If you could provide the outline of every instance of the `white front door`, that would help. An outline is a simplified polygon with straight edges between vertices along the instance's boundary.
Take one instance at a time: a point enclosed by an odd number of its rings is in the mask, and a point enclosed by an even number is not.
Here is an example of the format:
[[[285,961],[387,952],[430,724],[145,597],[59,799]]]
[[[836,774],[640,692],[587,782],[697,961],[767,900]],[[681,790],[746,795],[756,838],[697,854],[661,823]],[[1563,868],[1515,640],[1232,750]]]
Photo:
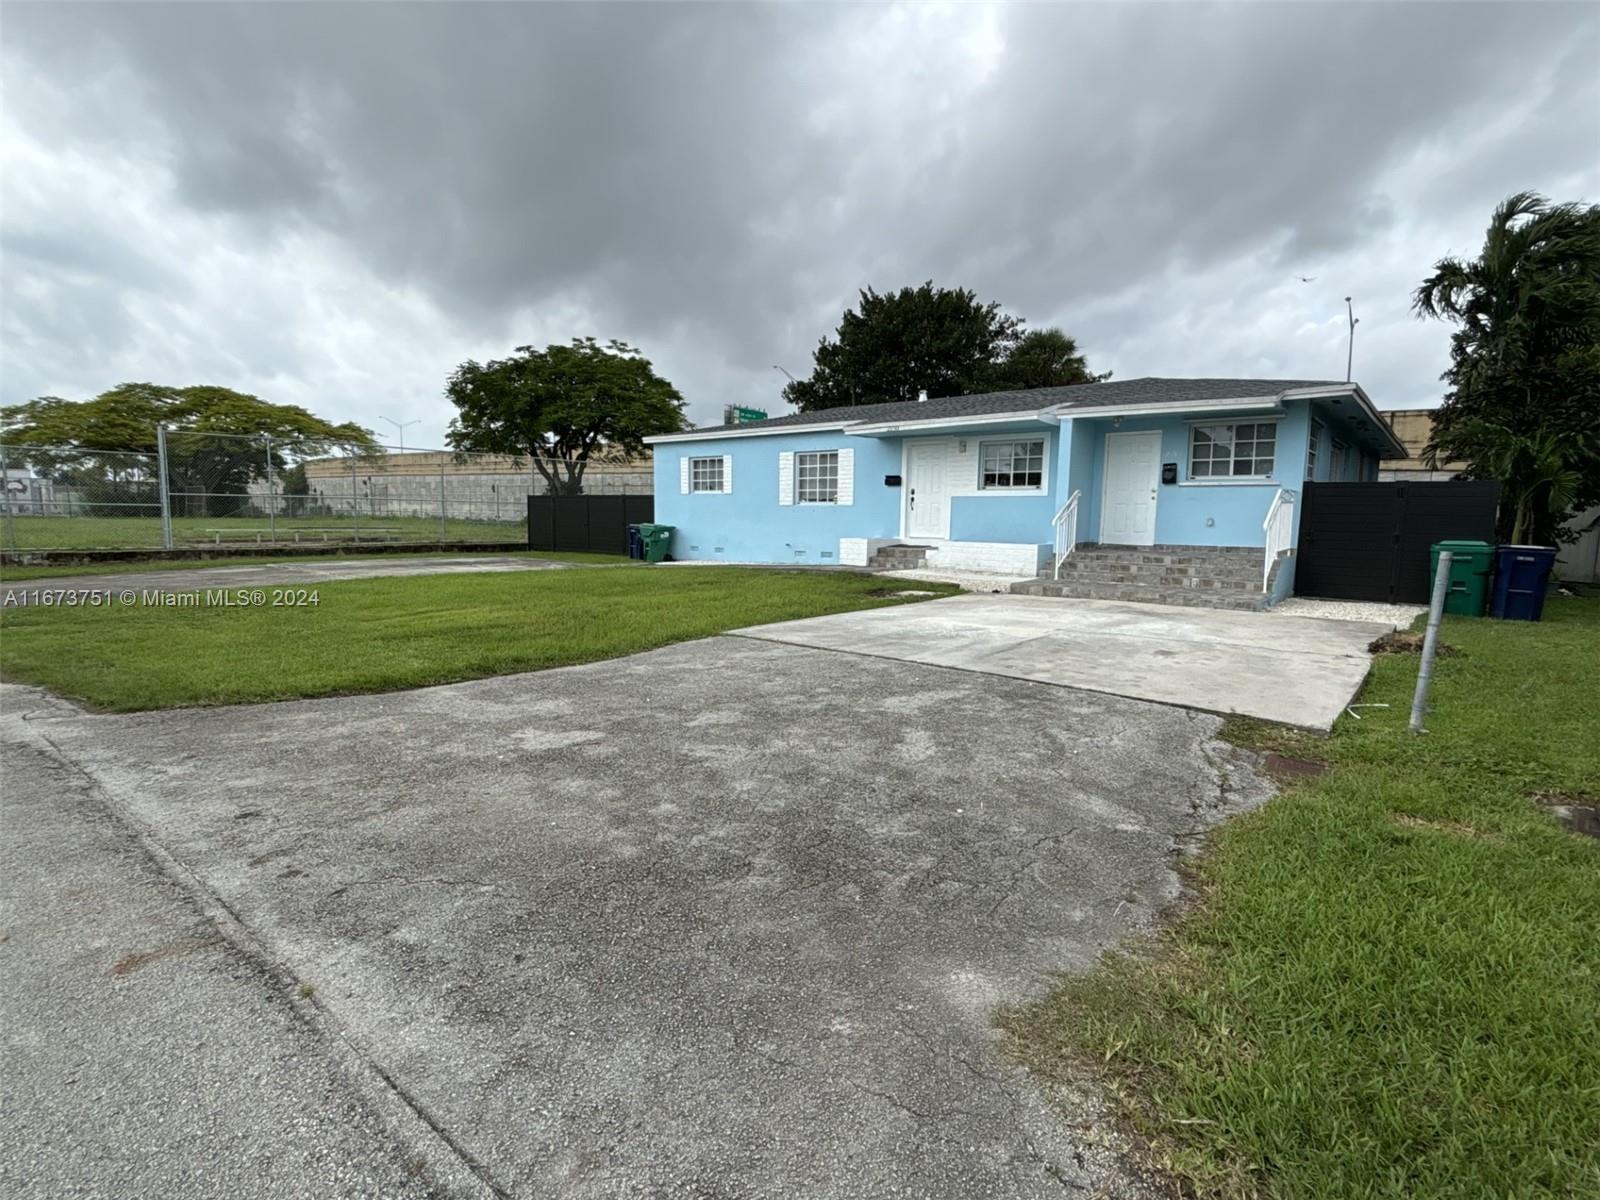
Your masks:
[[[905,490],[905,537],[910,538],[945,539],[949,533],[949,507],[947,493],[947,471],[948,445],[943,441],[919,441],[907,442]]]
[[[1135,433],[1108,433],[1106,439],[1100,541],[1106,544],[1147,546],[1154,544],[1155,519],[1160,473],[1160,431]]]

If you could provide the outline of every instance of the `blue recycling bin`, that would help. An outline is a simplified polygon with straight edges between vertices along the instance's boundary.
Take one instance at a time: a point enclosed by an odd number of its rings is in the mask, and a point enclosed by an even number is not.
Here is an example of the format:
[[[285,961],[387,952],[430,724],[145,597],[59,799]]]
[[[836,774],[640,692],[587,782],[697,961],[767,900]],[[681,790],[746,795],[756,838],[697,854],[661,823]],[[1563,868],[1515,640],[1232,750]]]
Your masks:
[[[1497,547],[1495,557],[1495,577],[1490,615],[1498,619],[1539,621],[1557,553],[1554,547],[1504,545]]]
[[[643,541],[640,535],[640,528],[638,524],[628,524],[627,528],[627,551],[629,559],[644,559]]]

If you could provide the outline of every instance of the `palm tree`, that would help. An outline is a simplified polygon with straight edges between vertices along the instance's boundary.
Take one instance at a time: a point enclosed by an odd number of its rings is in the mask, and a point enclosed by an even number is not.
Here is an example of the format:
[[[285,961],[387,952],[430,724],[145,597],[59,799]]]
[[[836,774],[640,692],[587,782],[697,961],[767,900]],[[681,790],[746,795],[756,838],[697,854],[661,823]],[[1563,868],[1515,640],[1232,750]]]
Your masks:
[[[1554,204],[1537,194],[1522,191],[1496,207],[1477,259],[1443,258],[1413,295],[1416,314],[1452,322],[1451,365],[1442,378],[1451,386],[1436,416],[1430,451],[1438,457],[1467,460],[1471,475],[1501,479],[1508,497],[1531,497],[1517,536],[1551,541],[1567,510],[1600,500],[1600,333],[1600,205]],[[1571,472],[1577,476],[1572,488],[1555,484]],[[1550,508],[1547,497],[1566,497],[1565,505]],[[1556,468],[1546,451],[1553,448],[1560,456]],[[1510,525],[1520,524],[1507,510]],[[1518,439],[1514,451],[1506,438]]]

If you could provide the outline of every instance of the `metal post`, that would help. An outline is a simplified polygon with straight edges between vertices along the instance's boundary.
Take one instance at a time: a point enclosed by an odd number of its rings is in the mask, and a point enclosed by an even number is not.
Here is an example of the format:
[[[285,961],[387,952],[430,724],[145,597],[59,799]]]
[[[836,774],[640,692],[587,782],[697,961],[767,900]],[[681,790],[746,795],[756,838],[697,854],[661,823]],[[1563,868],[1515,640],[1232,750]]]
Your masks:
[[[274,483],[275,479],[273,458],[272,441],[270,434],[265,434],[267,481],[267,497],[269,524],[269,539],[276,543],[275,520],[276,504]]]
[[[356,457],[352,454],[351,461],[352,510],[353,530],[353,540],[359,541],[359,504],[357,484]]]
[[[4,491],[4,541],[5,547],[14,551],[17,547],[14,526],[12,493],[3,443],[0,443],[0,486]]]
[[[440,532],[440,542],[448,541],[447,528],[446,475],[445,463],[441,455],[439,478]]]
[[[1449,586],[1452,552],[1441,551],[1433,587],[1430,608],[1418,678],[1410,716],[1409,728],[1414,733],[1424,732],[1422,724],[1436,651],[1438,631]]]
[[[167,436],[166,426],[158,424],[157,429],[158,468],[163,548],[169,551],[173,549],[173,538],[170,499]]]

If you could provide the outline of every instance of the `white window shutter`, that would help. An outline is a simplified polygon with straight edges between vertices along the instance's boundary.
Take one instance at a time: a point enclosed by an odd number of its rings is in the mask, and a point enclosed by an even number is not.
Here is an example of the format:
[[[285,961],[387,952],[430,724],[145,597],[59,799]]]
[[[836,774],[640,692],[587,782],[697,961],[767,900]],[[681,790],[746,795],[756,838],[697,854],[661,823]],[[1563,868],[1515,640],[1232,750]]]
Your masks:
[[[725,454],[722,458],[722,490],[724,494],[732,493],[732,477],[733,457]]]
[[[838,469],[836,503],[842,505],[853,505],[854,448],[846,448],[838,451]]]
[[[785,506],[794,504],[794,452],[779,452],[778,461],[778,503]]]
[[[690,460],[688,456],[685,456],[680,459],[680,494],[688,494],[690,491]]]

